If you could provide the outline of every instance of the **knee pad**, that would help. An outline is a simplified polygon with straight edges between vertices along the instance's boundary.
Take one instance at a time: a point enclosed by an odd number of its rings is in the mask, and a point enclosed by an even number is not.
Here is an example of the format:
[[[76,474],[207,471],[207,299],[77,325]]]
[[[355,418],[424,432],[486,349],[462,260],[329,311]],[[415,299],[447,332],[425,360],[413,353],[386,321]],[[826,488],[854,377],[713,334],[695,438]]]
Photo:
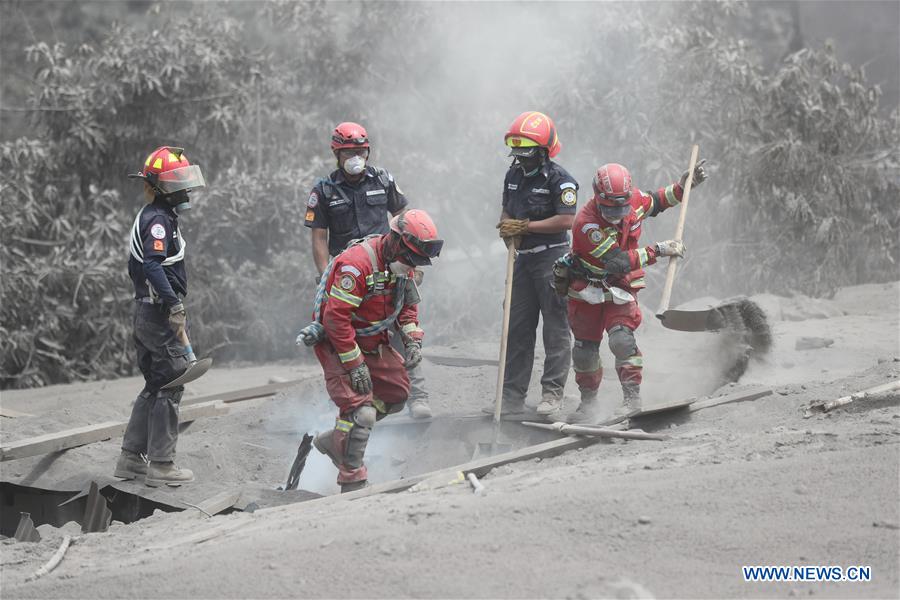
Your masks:
[[[356,409],[352,414],[352,418],[354,425],[351,429],[347,437],[346,445],[344,455],[344,465],[352,469],[359,469],[363,464],[364,454],[373,427],[377,419],[377,411],[372,405],[365,405]]]
[[[364,405],[356,409],[352,414],[352,419],[355,425],[358,427],[371,429],[375,424],[377,416],[377,411],[375,407],[370,405]]]
[[[599,342],[575,339],[573,344],[572,355],[573,367],[576,372],[590,372],[597,371],[601,366],[601,360],[599,354]]]
[[[609,341],[609,346],[611,351],[618,361],[624,360],[637,354],[638,350],[633,331],[625,326],[618,325],[608,329]]]

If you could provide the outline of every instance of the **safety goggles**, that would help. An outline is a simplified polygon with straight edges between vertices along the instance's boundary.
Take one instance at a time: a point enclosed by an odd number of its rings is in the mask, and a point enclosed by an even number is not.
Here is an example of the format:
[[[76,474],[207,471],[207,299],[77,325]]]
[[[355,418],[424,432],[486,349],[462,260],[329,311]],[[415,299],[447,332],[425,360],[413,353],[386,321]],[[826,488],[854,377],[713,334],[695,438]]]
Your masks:
[[[600,192],[596,195],[603,201],[608,202],[615,206],[622,206],[628,204],[631,196],[631,190],[627,194],[623,195],[610,195]]]
[[[405,244],[411,249],[418,254],[429,259],[439,257],[444,241],[439,239],[431,240],[422,240],[407,232],[403,232],[402,237]],[[430,260],[429,262],[425,264],[430,264]]]
[[[625,205],[613,206],[599,205],[601,215],[608,220],[615,220],[622,219],[630,213],[632,208],[630,204],[623,204]]]
[[[348,144],[361,145],[365,144],[369,141],[366,137],[344,138],[337,136],[333,136],[333,141],[339,144]]]
[[[205,187],[205,181],[199,166],[195,165],[191,165],[160,173],[157,177],[155,185],[163,194],[170,194],[184,190],[190,190]]]

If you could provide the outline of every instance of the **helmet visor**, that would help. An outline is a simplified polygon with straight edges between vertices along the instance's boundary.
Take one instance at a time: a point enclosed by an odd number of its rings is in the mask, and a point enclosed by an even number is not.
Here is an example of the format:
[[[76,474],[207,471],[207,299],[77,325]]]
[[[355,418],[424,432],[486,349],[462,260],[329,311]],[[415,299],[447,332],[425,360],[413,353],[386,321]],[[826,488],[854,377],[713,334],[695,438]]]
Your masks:
[[[205,181],[199,166],[195,165],[191,165],[160,173],[157,177],[156,187],[164,194],[170,194],[184,190],[190,190],[205,187]]]
[[[439,239],[431,240],[422,240],[405,231],[402,235],[405,244],[416,253],[424,257],[431,258],[439,257],[444,241]]]
[[[608,220],[618,220],[623,218],[629,214],[632,208],[631,205],[626,203],[626,204],[618,206],[613,206],[599,205],[600,211],[603,217]]]

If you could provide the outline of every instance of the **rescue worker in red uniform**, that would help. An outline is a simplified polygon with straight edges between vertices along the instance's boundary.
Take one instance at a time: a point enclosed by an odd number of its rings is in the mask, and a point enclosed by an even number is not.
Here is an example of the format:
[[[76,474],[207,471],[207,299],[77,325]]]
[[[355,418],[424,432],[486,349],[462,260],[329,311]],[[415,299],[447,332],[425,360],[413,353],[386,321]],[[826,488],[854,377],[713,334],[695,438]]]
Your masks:
[[[345,493],[365,486],[368,477],[363,458],[371,431],[377,420],[402,410],[410,392],[410,380],[406,370],[415,368],[422,360],[421,349],[424,332],[419,326],[417,306],[419,299],[413,268],[429,265],[440,253],[443,243],[432,220],[424,210],[412,209],[392,218],[388,234],[371,236],[353,243],[332,261],[317,300],[316,321],[301,331],[297,342],[315,346],[315,353],[323,368],[327,392],[340,411],[334,430],[316,436],[313,443],[317,449],[330,457],[339,470],[337,482]],[[394,330],[403,339],[406,359],[390,345],[389,330]]]
[[[568,321],[575,339],[572,354],[574,370],[581,396],[581,406],[569,417],[572,422],[588,422],[597,420],[597,396],[603,373],[599,351],[604,332],[608,333],[610,350],[615,357],[615,366],[623,391],[624,401],[616,415],[623,415],[640,406],[640,387],[642,380],[642,356],[633,334],[643,320],[636,296],[645,287],[644,267],[654,264],[660,256],[683,256],[684,246],[680,241],[669,240],[646,246],[639,244],[642,222],[680,203],[688,172],[684,173],[679,181],[649,194],[634,187],[628,170],[620,164],[613,163],[600,166],[593,180],[594,197],[578,211],[573,227],[572,251],[554,264],[554,277],[557,294],[568,296]],[[707,178],[702,161],[695,167],[693,185],[700,185]]]
[[[320,277],[330,259],[338,255],[353,240],[376,234],[382,235],[389,231],[389,219],[408,209],[408,201],[390,173],[384,169],[368,165],[370,142],[366,129],[357,122],[341,122],[333,129],[331,140],[331,149],[337,162],[337,168],[329,176],[317,180],[308,198],[304,225],[311,230],[313,260]],[[410,370],[411,394],[407,404],[411,417],[421,419],[432,417],[421,369]],[[401,337],[391,336],[392,346],[403,355],[404,349]]]

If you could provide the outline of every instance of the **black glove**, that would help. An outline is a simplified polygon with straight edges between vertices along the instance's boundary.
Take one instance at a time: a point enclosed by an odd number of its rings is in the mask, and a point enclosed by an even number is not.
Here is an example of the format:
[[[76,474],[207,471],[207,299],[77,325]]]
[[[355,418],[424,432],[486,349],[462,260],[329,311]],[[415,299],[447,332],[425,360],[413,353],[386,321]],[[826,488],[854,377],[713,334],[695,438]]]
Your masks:
[[[168,320],[172,328],[177,332],[183,329],[186,323],[186,311],[183,303],[180,302],[170,308]]]
[[[421,362],[423,357],[421,351],[422,345],[420,341],[411,340],[405,344],[406,353],[405,362],[405,367],[408,371],[416,368]]]
[[[353,390],[361,394],[367,394],[371,392],[372,388],[372,382],[369,370],[365,363],[362,363],[349,372],[350,384]]]
[[[695,165],[693,178],[692,181],[692,188],[696,187],[703,183],[707,178],[708,176],[703,166],[707,159],[702,159]],[[682,188],[684,188],[689,174],[689,170],[686,170],[681,177],[679,183]]]

